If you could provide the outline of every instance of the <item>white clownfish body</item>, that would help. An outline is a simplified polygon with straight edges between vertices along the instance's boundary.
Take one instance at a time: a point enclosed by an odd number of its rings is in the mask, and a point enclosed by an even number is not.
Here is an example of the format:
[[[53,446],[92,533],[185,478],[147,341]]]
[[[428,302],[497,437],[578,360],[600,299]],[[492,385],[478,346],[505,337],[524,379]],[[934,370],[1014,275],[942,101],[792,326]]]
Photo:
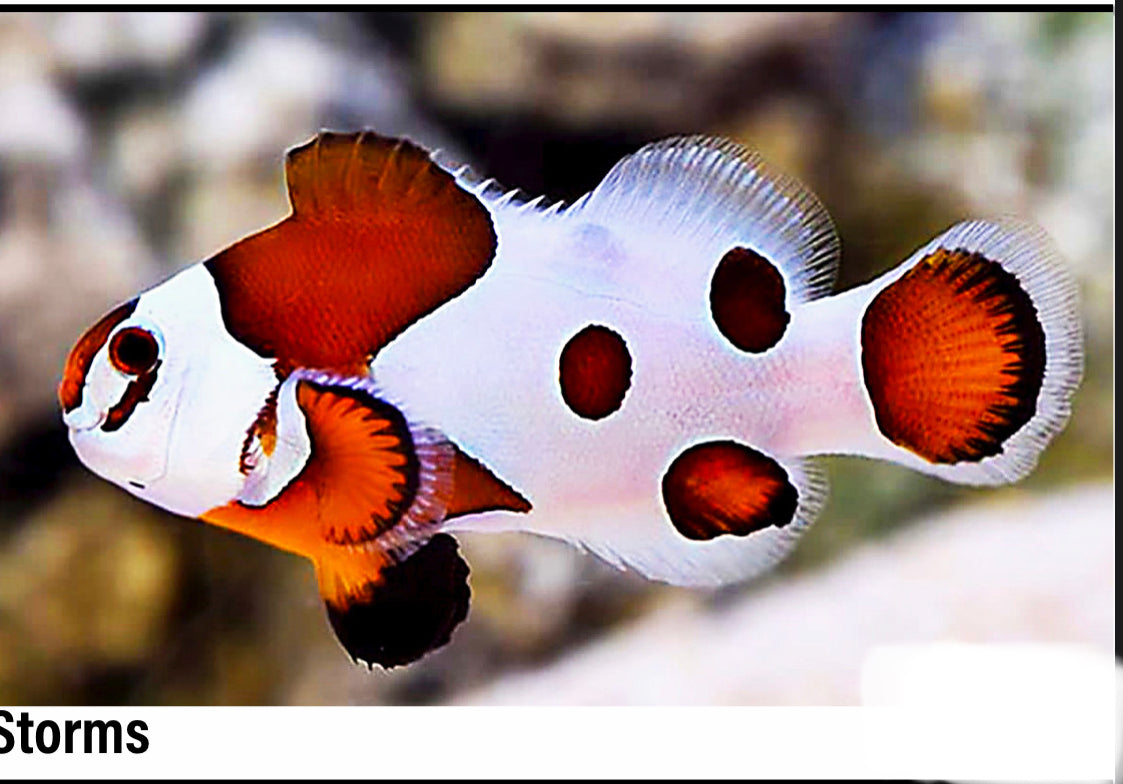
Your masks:
[[[468,610],[467,570],[448,531],[525,530],[565,539],[655,579],[686,585],[716,585],[761,573],[785,553],[820,510],[827,483],[808,456],[840,452],[886,459],[954,481],[981,484],[1013,481],[1031,470],[1042,448],[1063,427],[1082,364],[1074,286],[1040,231],[1018,223],[957,224],[872,283],[829,297],[839,248],[829,217],[812,194],[732,143],[695,137],[656,143],[621,161],[594,191],[569,207],[529,205],[434,163],[418,147],[369,134],[324,134],[289,153],[286,170],[293,211],[289,218],[184,271],[102,318],[72,351],[60,394],[73,445],[90,469],[158,506],[245,533],[313,559],[334,629],[352,656],[387,666],[405,663],[444,643]]]

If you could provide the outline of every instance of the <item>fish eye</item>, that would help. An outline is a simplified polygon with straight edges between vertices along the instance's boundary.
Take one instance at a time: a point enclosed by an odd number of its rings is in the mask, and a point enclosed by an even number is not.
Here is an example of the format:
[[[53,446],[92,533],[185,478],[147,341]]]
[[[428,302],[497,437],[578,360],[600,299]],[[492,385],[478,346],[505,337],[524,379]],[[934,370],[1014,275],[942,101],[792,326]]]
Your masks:
[[[160,351],[159,342],[152,332],[142,327],[129,327],[116,333],[110,341],[109,350],[109,358],[113,366],[122,373],[134,376],[139,376],[149,372],[155,367],[159,359]]]

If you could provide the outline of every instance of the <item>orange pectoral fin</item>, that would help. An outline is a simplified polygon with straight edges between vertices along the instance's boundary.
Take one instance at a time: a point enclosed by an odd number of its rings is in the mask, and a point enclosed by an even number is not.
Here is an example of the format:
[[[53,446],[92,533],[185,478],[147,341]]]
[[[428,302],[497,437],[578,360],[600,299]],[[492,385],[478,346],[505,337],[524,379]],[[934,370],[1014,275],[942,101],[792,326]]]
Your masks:
[[[318,580],[330,622],[340,642],[354,660],[389,668],[409,663],[448,643],[454,630],[467,616],[471,592],[467,582],[469,568],[459,554],[456,540],[446,534],[437,534],[404,561],[383,566],[377,573],[364,572],[364,554],[340,549],[336,555],[326,557],[317,563]]]
[[[299,472],[270,498],[255,498],[252,503],[238,500],[202,515],[204,520],[245,533],[277,546],[316,559],[322,549],[375,543],[386,549],[430,533],[443,518],[452,492],[451,445],[430,431],[413,431],[397,408],[380,399],[368,379],[343,377],[299,369],[282,386],[281,395],[293,395],[304,421],[296,426],[308,433],[308,454]],[[278,450],[288,449],[283,433],[275,434],[274,461]]]
[[[470,287],[489,267],[498,243],[488,210],[420,148],[405,140],[394,141],[372,133],[342,134],[325,132],[287,154],[286,173],[292,214],[274,226],[238,242],[205,263],[218,288],[223,320],[231,335],[263,357],[277,358],[282,373],[300,366],[356,371],[406,327]]]

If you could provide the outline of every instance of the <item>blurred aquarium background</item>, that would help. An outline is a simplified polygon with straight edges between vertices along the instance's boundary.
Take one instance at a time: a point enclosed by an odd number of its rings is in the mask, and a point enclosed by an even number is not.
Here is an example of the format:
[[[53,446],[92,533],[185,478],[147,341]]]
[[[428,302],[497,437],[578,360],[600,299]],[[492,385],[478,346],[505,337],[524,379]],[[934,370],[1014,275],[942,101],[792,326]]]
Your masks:
[[[749,704],[857,704],[863,658],[877,645],[938,640],[1072,643],[1114,653],[1114,21],[1111,13],[557,12],[227,13],[5,13],[0,16],[0,702],[10,704],[359,704],[707,702]],[[765,580],[710,592],[674,588],[626,575],[560,542],[521,535],[461,537],[474,589],[471,615],[445,648],[409,668],[370,672],[351,663],[329,628],[308,562],[248,539],[149,507],[83,470],[69,447],[54,395],[67,349],[109,307],[286,214],[281,155],[319,130],[362,127],[442,149],[509,187],[568,201],[591,189],[617,159],[653,139],[681,133],[726,134],[810,185],[833,216],[843,245],[840,288],[869,280],[958,219],[1013,213],[1039,222],[1053,237],[1082,284],[1087,365],[1070,423],[1028,479],[1012,487],[978,490],[952,486],[899,468],[850,458],[828,459],[832,495],[824,514],[789,560]]]

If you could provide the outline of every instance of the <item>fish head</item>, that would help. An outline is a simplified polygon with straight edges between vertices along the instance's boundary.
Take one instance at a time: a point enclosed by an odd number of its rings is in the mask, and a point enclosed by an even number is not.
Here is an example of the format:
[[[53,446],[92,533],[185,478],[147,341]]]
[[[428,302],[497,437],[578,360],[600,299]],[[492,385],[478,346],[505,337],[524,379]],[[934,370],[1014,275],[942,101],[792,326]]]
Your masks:
[[[271,361],[253,353],[226,333],[213,281],[202,265],[196,265],[104,315],[79,338],[67,359],[58,395],[71,443],[82,463],[96,474],[139,497],[175,513],[193,517],[210,508],[229,502],[240,492],[246,478],[239,466],[248,431],[278,382]]]
[[[177,413],[186,363],[175,358],[180,346],[170,339],[171,333],[156,315],[137,308],[137,298],[112,309],[82,334],[70,352],[57,393],[71,443],[82,462],[94,472],[118,484],[135,487],[146,485],[162,476],[166,468],[170,436]]]

